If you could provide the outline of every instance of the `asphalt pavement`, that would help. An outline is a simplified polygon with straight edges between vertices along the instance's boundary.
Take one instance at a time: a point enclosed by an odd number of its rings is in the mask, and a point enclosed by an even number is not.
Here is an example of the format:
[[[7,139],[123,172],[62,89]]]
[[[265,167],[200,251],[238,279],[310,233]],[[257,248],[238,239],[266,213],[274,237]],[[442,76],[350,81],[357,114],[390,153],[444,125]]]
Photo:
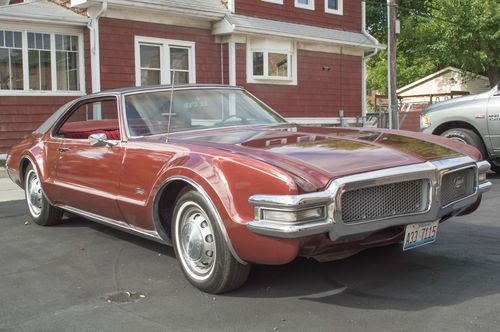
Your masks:
[[[493,190],[486,194],[480,209],[472,215],[453,219],[439,226],[437,243],[405,253],[397,246],[369,250],[341,261],[321,264],[311,260],[299,259],[285,266],[255,266],[246,285],[238,291],[218,296],[205,294],[192,287],[183,276],[171,248],[81,219],[71,218],[57,227],[41,227],[29,222],[24,203],[18,200],[0,202],[0,331],[288,331],[498,331],[500,324],[500,176],[492,175]]]

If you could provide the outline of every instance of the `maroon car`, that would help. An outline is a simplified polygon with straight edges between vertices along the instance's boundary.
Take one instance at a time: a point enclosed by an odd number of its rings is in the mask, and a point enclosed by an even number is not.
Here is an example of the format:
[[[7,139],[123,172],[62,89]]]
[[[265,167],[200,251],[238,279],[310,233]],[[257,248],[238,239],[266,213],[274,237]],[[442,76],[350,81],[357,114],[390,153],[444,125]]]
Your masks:
[[[473,147],[443,138],[417,133],[367,129],[304,127],[289,123],[263,103],[240,88],[223,86],[179,86],[174,88],[162,87],[124,89],[89,95],[64,105],[27,139],[13,148],[7,160],[7,167],[10,178],[25,190],[28,210],[33,222],[46,226],[60,223],[65,211],[173,246],[184,274],[193,285],[207,292],[219,293],[235,289],[246,281],[251,264],[285,264],[300,256],[329,261],[349,256],[368,248],[401,242],[404,251],[435,241],[440,223],[454,216],[471,213],[479,206],[482,194],[492,186],[485,176],[490,166]]]

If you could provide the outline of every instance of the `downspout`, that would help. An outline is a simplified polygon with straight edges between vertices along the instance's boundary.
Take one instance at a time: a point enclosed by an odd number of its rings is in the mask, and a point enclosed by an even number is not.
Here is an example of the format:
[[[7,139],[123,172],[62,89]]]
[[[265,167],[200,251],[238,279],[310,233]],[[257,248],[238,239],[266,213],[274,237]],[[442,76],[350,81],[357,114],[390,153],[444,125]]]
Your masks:
[[[367,108],[367,87],[366,76],[367,68],[366,63],[368,59],[374,56],[378,53],[379,48],[375,47],[374,51],[370,53],[363,55],[362,62],[362,122],[364,127],[366,122]],[[366,2],[362,0],[362,33],[368,38],[375,43],[376,46],[380,45],[379,44],[378,40],[373,37],[366,30]]]
[[[91,68],[92,88],[92,92],[95,93],[101,91],[100,66],[100,59],[99,26],[99,19],[102,15],[108,8],[108,4],[107,0],[102,3],[100,10],[96,12],[97,9],[94,9],[92,6],[89,10],[90,21],[87,27],[89,28],[90,32],[90,50]]]

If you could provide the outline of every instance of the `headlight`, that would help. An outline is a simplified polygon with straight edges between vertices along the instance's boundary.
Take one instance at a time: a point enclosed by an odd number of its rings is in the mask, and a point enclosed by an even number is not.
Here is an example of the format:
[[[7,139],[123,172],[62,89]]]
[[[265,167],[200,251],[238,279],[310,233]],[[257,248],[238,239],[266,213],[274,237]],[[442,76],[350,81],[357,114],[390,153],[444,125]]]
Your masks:
[[[421,129],[426,129],[430,127],[431,125],[431,121],[429,116],[427,115],[422,115],[420,118],[420,125]]]
[[[294,223],[308,222],[318,220],[325,219],[325,206],[317,207],[296,210],[276,210],[269,208],[260,208],[258,217],[263,220],[275,222]]]
[[[478,182],[481,183],[486,182],[487,180],[487,174],[491,167],[488,161],[481,161],[477,164],[478,166]]]

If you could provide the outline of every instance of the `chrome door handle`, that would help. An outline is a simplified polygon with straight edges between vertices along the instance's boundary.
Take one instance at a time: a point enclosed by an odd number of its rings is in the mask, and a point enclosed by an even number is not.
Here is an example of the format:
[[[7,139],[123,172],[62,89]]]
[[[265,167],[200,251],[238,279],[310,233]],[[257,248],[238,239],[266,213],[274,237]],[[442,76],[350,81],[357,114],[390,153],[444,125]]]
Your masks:
[[[66,147],[60,147],[59,146],[58,151],[62,153],[69,151],[70,149]]]

